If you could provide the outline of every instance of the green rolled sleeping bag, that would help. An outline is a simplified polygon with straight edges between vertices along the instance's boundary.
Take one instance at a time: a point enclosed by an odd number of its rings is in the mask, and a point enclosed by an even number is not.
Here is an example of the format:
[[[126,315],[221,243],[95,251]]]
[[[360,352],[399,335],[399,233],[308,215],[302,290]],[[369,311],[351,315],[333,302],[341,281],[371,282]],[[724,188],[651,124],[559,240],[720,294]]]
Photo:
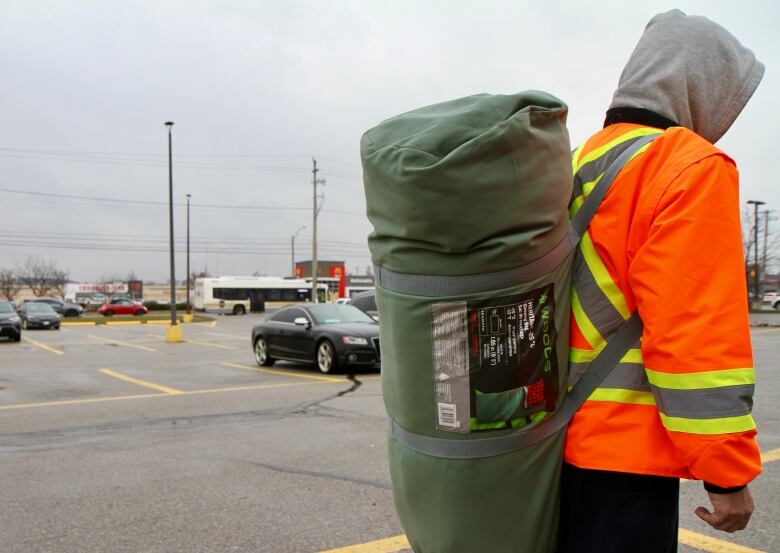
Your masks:
[[[361,148],[368,216],[374,228],[368,240],[375,268],[382,351],[382,392],[390,422],[389,461],[394,499],[401,523],[415,553],[550,553],[555,547],[564,430],[544,434],[544,423],[561,405],[566,391],[572,248],[567,209],[573,186],[565,103],[547,93],[528,91],[509,95],[476,95],[423,108],[389,119],[363,134]]]

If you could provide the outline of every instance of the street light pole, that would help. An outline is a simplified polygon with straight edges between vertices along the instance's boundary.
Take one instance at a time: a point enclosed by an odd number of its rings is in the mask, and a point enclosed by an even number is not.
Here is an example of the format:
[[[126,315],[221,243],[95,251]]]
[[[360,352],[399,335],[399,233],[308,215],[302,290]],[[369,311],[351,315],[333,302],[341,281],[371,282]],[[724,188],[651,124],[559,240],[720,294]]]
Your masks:
[[[758,210],[760,205],[766,205],[763,201],[750,200],[746,203],[754,205],[754,300],[760,307],[759,288],[759,274],[758,241]]]
[[[187,314],[191,314],[192,311],[190,293],[191,288],[190,281],[190,218],[190,204],[191,194],[186,194],[187,202],[187,254],[186,258],[187,280],[187,290],[186,294],[187,300]]]
[[[313,189],[313,221],[312,244],[312,259],[311,263],[312,271],[312,303],[318,303],[318,274],[317,243],[317,217],[318,213],[317,202],[317,172],[318,172],[316,159],[313,159],[312,179]]]
[[[291,238],[291,276],[294,278],[296,274],[295,271],[295,263],[294,244],[295,240],[300,232],[306,228],[305,226],[301,226],[295,233]]]
[[[166,334],[166,341],[171,342],[176,342],[181,341],[181,330],[177,325],[175,289],[175,266],[174,243],[173,191],[172,176],[172,126],[175,124],[171,121],[167,121],[165,125],[168,131],[169,169],[169,229],[170,251],[170,279],[171,313],[171,324]]]

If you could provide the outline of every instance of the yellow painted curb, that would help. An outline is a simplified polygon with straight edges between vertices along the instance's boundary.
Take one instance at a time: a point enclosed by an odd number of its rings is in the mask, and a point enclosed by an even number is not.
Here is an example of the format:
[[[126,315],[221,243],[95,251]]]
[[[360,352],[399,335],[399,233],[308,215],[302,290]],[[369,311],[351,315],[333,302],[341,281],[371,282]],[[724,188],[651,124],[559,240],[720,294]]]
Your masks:
[[[86,322],[62,322],[61,325],[64,326],[92,326],[97,324],[97,323],[93,321],[90,321]]]
[[[108,326],[119,326],[138,325],[143,324],[143,321],[108,321],[104,323],[104,324]]]

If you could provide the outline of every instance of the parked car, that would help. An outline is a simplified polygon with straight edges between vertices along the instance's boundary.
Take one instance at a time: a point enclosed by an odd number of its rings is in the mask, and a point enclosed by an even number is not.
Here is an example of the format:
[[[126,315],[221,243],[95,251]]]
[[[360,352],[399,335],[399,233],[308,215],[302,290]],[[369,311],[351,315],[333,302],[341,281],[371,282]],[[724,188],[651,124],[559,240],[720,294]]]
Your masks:
[[[12,341],[19,342],[21,339],[22,332],[21,327],[21,320],[17,313],[14,309],[12,304],[9,301],[3,300],[0,303],[0,336],[8,336]]]
[[[763,302],[771,305],[775,310],[780,310],[780,295],[776,292],[769,292],[763,295]]]
[[[39,302],[32,302],[28,301],[23,303],[19,309],[18,314],[21,320],[21,327],[25,330],[35,328],[52,329],[59,330],[61,323],[60,315],[47,303]]]
[[[375,291],[371,290],[353,296],[349,304],[359,309],[370,316],[376,321],[379,322],[378,308],[377,308]]]
[[[111,302],[101,305],[97,312],[102,315],[109,317],[115,315],[131,315],[140,316],[148,313],[148,309],[144,306],[128,299],[118,299]]]
[[[351,366],[367,368],[378,366],[380,359],[379,328],[373,319],[351,305],[323,304],[310,304],[283,308],[253,328],[251,338],[256,361],[260,366],[270,366],[280,359],[294,361],[314,362],[321,372],[330,373]]]
[[[25,303],[30,302],[39,302],[47,304],[59,314],[68,317],[75,317],[83,315],[83,308],[79,305],[74,303],[66,302],[57,298],[49,297],[39,297],[25,300]]]

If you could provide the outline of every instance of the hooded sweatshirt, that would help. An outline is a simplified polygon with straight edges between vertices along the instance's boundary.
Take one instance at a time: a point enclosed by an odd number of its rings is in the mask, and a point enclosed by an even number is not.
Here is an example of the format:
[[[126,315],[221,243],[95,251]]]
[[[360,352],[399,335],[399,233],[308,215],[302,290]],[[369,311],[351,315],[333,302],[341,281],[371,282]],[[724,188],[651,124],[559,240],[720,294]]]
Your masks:
[[[652,111],[695,132],[713,144],[721,138],[734,122],[756,89],[764,74],[764,67],[750,50],[741,45],[737,39],[721,26],[702,16],[690,16],[676,9],[655,16],[649,23],[623,71],[609,108],[640,108]]]
[[[576,149],[573,159],[575,197],[569,211],[573,215],[612,161],[633,141],[645,134],[660,134],[623,167],[602,202],[580,244],[575,264],[570,357],[570,387],[618,326],[636,310],[645,323],[640,348],[633,348],[583,405],[567,427],[565,461],[581,468],[704,480],[710,491],[723,492],[744,486],[762,471],[755,427],[751,414],[754,377],[740,221],[738,175],[734,161],[713,145],[735,120],[756,88],[764,67],[723,28],[702,17],[690,17],[675,9],[652,18],[623,72],[608,115],[607,126]]]

